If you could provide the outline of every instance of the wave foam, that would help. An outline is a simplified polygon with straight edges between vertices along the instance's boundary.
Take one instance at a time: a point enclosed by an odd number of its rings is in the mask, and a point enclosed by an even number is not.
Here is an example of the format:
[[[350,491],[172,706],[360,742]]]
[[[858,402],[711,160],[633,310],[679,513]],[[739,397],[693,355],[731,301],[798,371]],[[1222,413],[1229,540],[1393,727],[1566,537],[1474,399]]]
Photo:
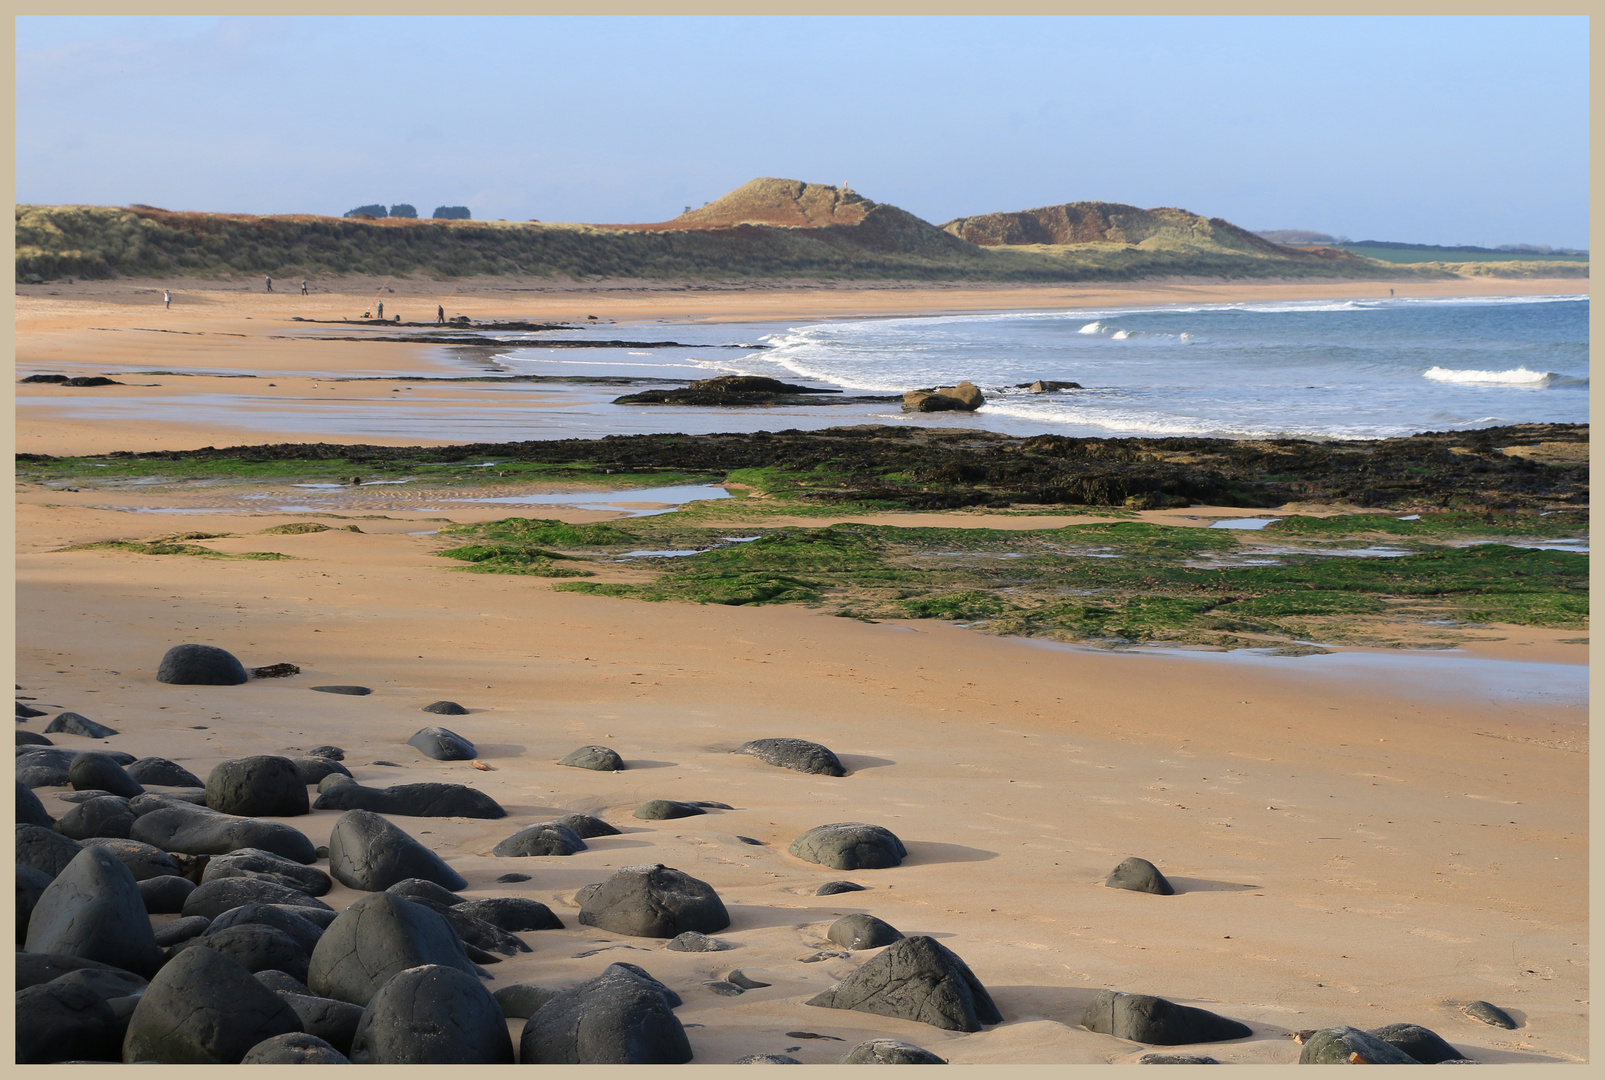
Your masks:
[[[1104,328],[1101,323],[1097,321],[1093,321],[1084,325],[1079,329],[1078,333],[1088,335],[1099,334],[1103,332]]]
[[[1554,382],[1568,378],[1558,373],[1533,371],[1524,367],[1500,371],[1473,369],[1451,369],[1435,366],[1423,373],[1425,378],[1435,381],[1475,385],[1530,386],[1547,386]]]

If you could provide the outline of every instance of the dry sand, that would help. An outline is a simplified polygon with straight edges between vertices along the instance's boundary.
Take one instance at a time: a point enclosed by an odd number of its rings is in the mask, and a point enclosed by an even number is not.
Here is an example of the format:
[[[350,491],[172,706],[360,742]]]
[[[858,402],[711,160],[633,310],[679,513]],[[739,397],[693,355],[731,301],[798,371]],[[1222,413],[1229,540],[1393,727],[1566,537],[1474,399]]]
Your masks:
[[[1423,1023],[1483,1062],[1583,1062],[1588,1054],[1586,708],[1551,698],[1504,699],[1436,673],[1429,655],[1394,677],[1346,675],[1314,656],[1266,666],[1213,659],[1108,654],[984,636],[933,621],[870,625],[809,610],[652,604],[555,592],[541,579],[466,574],[440,558],[422,517],[484,518],[483,512],[351,518],[364,531],[246,536],[300,514],[127,514],[97,495],[26,488],[17,498],[18,683],[38,707],[75,710],[120,730],[110,747],[173,758],[200,776],[227,757],[339,744],[361,783],[449,780],[483,788],[510,811],[504,822],[397,818],[469,879],[468,896],[523,894],[551,904],[568,929],[522,935],[534,950],[494,966],[495,982],[573,983],[623,959],[677,988],[698,1063],[775,1051],[822,1064],[871,1035],[906,1039],[959,1063],[1127,1062],[1152,1049],[1081,1029],[1081,1010],[1100,988],[1157,994],[1250,1023],[1252,1039],[1198,1050],[1232,1062],[1293,1062],[1300,1051],[1287,1032],[1339,1024]],[[418,347],[317,343],[290,353],[258,334],[303,298],[216,292],[164,314],[99,285],[96,297],[18,299],[19,366],[91,374],[109,360],[163,370],[403,369],[430,361]],[[802,1003],[862,962],[864,954],[810,963],[832,918],[866,910],[908,933],[930,933],[962,957],[993,993],[1006,1022],[976,1035]],[[712,883],[731,910],[730,951],[690,955],[577,925],[573,891],[625,865],[659,861]],[[202,424],[71,425],[24,420],[18,449],[60,453],[255,442]],[[596,295],[562,299],[606,317],[821,315],[837,295]],[[842,873],[798,861],[785,848],[809,826],[853,819],[886,825],[910,848],[903,867]],[[185,640],[224,646],[249,666],[295,662],[301,675],[225,688],[163,686],[153,679],[162,651]],[[493,859],[489,848],[518,828],[569,811],[595,812],[626,830],[568,858]],[[219,552],[278,551],[289,561],[224,560],[59,550],[68,544],[192,529],[239,534],[205,543]],[[843,778],[806,777],[728,753],[747,738],[808,737],[835,749],[851,772]],[[475,741],[490,772],[425,759],[404,741],[435,718],[417,710],[444,697],[472,710],[444,724]],[[1495,665],[1523,657],[1577,665],[1583,650],[1553,634],[1504,628],[1475,654]],[[1155,861],[1179,890],[1165,898],[1104,888],[1103,877],[1128,854]],[[958,309],[959,290],[857,291],[857,310],[902,310]],[[724,801],[737,809],[669,822],[637,822],[630,811],[651,798]],[[555,759],[591,742],[614,746],[629,766],[615,775],[558,767]],[[1477,1024],[1457,1007],[1476,998],[1500,1004],[1523,1024],[1513,1032]],[[773,986],[726,999],[701,986],[736,967]],[[512,295],[485,297],[473,316],[533,317]],[[337,814],[322,811],[290,821],[322,844]],[[307,689],[326,682],[370,685],[371,697],[336,697]],[[844,877],[869,891],[816,898],[818,884]],[[532,874],[527,884],[494,885],[510,869]],[[540,510],[573,521],[608,515]],[[139,334],[135,325],[203,333]],[[359,895],[337,885],[336,908]],[[968,290],[978,304],[1005,291]],[[101,745],[63,734],[59,746]],[[41,788],[52,814],[67,805]]]

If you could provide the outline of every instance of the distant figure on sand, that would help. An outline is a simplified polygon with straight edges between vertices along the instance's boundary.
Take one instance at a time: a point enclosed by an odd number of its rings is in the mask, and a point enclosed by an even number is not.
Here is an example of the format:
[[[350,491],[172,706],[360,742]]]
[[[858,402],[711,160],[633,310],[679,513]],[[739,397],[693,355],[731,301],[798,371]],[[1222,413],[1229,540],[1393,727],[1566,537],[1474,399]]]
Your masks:
[[[384,306],[381,300],[377,305],[377,318],[382,322],[384,318]]]
[[[270,292],[274,290],[272,290],[272,281],[271,276],[265,276],[265,283],[266,291]]]
[[[306,281],[304,278],[300,284],[300,291],[302,296],[308,295],[308,286]]]
[[[164,290],[163,298],[164,300],[164,308],[170,309],[171,301],[171,296],[170,291]]]
[[[1390,287],[1389,291],[1390,297],[1394,296],[1394,289]]]
[[[437,307],[437,325],[444,325],[444,312],[443,305]]]

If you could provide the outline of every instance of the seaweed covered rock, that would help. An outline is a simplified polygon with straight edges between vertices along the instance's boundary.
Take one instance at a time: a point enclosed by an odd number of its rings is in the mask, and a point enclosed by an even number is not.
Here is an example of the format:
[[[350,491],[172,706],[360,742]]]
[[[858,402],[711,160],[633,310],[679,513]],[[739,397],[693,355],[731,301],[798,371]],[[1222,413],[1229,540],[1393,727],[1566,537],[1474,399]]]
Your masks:
[[[599,976],[556,995],[528,1018],[520,1036],[520,1059],[522,1063],[559,1064],[680,1064],[690,1061],[693,1055],[682,1024],[673,1012],[679,998],[634,965],[612,964]]]
[[[195,947],[180,952],[157,973],[132,1012],[123,1046],[124,1062],[152,1061],[167,1064],[236,1064],[256,1045],[273,1036],[300,1031],[300,1021],[280,996],[263,986],[240,964],[207,947]]]
[[[846,775],[846,771],[832,751],[820,744],[796,738],[767,738],[747,742],[738,747],[735,753],[753,756],[771,765],[805,773],[838,777]]]
[[[1164,1045],[1225,1041],[1245,1038],[1253,1033],[1248,1026],[1206,1010],[1176,1004],[1160,997],[1103,990],[1096,995],[1085,1011],[1082,1023],[1089,1030],[1136,1042]]]
[[[199,644],[182,644],[171,648],[161,658],[156,675],[157,681],[170,684],[187,685],[236,685],[246,683],[248,676],[240,661],[230,653],[218,647]]]
[[[502,1008],[475,976],[452,966],[426,965],[400,971],[376,992],[363,1013],[352,1043],[354,1059],[375,1064],[513,1064],[513,1049]]]
[[[943,1029],[968,1032],[979,1031],[983,1025],[1000,1023],[1003,1019],[985,988],[958,956],[930,937],[918,935],[899,940],[837,985],[807,1000],[806,1005],[853,1010],[929,1024]]]
[[[846,822],[817,826],[808,830],[793,841],[789,848],[791,854],[806,861],[841,870],[873,869],[899,866],[908,852],[898,837],[881,826],[858,822]]]
[[[342,815],[333,827],[328,847],[330,872],[335,879],[350,887],[370,891],[379,891],[409,878],[421,878],[453,891],[466,888],[467,881],[427,847],[376,813],[355,808]]]
[[[687,930],[712,934],[727,927],[730,921],[724,905],[711,886],[680,871],[660,864],[623,867],[601,884],[583,902],[578,918],[581,924],[633,936],[672,938]]]

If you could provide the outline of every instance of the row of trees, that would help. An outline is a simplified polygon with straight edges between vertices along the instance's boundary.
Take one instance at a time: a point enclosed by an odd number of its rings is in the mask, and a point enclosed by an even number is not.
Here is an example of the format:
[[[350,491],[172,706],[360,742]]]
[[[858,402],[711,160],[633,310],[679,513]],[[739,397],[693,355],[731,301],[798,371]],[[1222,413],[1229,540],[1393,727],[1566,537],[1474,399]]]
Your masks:
[[[419,216],[416,207],[410,204],[396,204],[387,208],[382,204],[371,204],[358,207],[345,213],[344,217],[351,218],[362,216],[377,218],[404,218],[415,219]],[[432,218],[439,219],[471,220],[471,214],[466,206],[439,206],[434,210]]]

